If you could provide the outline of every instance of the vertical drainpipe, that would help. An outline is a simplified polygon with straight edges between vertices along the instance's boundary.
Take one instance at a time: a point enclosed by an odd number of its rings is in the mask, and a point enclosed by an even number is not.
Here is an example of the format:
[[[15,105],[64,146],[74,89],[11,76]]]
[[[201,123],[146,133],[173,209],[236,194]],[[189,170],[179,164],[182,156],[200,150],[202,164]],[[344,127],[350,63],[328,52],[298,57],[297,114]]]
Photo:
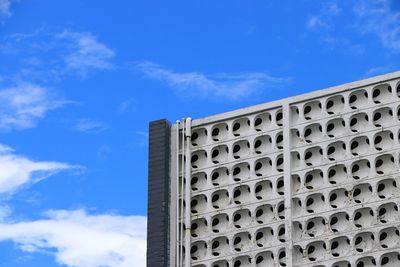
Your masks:
[[[179,235],[180,231],[179,226],[179,219],[180,215],[179,208],[179,200],[180,202],[179,193],[179,176],[180,178],[179,171],[180,173],[179,166],[179,154],[180,138],[179,140],[180,133],[179,135],[180,127],[180,122],[178,119],[176,122],[176,178],[175,176],[176,182],[175,180],[176,188],[176,195],[177,193],[176,202],[176,255],[175,266],[179,266],[180,262],[180,240]]]
[[[190,219],[191,211],[191,190],[190,186],[191,172],[191,163],[190,165],[191,159],[190,147],[191,141],[191,118],[187,118],[185,122],[185,130],[186,148],[185,153],[186,157],[185,172],[185,178],[186,182],[185,187],[185,204],[186,202],[185,214],[185,267],[190,267],[191,265],[190,244],[191,228],[191,217]]]
[[[290,132],[291,120],[290,107],[289,103],[285,103],[282,108],[283,116],[283,134],[284,162],[284,179],[285,201],[285,216],[286,222],[285,226],[286,230],[286,259],[287,261],[286,266],[291,267],[293,266],[293,250],[292,227],[292,192],[291,165],[291,136]]]
[[[181,211],[178,219],[178,223],[180,218],[180,230],[181,228],[180,235],[180,258],[179,263],[181,267],[182,267],[184,262],[183,253],[184,241],[183,239],[185,230],[184,227],[184,218],[185,210],[183,209],[184,205],[185,186],[184,187],[185,181],[185,162],[189,161],[186,157],[185,152],[185,122],[186,124],[185,119],[184,117],[182,120],[182,132],[181,136],[182,140],[181,154],[182,156],[181,177],[181,188],[180,192],[181,196]]]

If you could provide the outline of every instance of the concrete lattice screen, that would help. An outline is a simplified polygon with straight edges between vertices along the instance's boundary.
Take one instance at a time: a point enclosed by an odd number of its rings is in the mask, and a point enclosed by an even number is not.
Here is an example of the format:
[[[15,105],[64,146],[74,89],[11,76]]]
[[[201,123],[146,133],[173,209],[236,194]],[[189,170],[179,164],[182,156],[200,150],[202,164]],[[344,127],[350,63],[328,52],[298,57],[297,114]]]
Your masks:
[[[178,203],[186,205],[184,190],[186,183],[190,183],[190,248],[186,247],[184,232],[178,232],[178,248],[183,252],[182,259],[189,253],[191,266],[201,267],[287,266],[366,267],[373,266],[400,267],[400,208],[400,83],[398,78],[336,91],[314,95],[311,99],[305,98],[288,99],[275,102],[268,107],[235,113],[219,119],[194,122],[191,131],[190,158],[186,158],[181,147],[179,170],[183,170],[185,164],[190,164],[190,182],[180,176]],[[178,221],[180,230],[185,229],[184,207],[180,207],[178,213],[184,216]]]

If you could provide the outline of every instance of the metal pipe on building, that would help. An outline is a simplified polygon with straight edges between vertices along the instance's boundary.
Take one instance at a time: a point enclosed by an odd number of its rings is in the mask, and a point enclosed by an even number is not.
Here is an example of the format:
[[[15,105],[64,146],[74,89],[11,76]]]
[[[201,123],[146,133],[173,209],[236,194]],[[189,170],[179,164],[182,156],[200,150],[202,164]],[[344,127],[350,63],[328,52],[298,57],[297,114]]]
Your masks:
[[[179,194],[179,179],[180,175],[179,174],[179,151],[180,137],[179,139],[180,133],[179,135],[180,127],[180,122],[178,119],[176,122],[176,178],[176,182],[175,180],[177,193],[176,204],[176,215],[177,219],[176,228],[176,266],[179,266],[180,254],[180,239],[179,232],[180,234],[179,219],[179,199],[180,201]]]
[[[182,120],[182,139],[181,154],[182,160],[181,165],[181,192],[180,190],[181,198],[181,204],[180,215],[177,220],[179,225],[179,220],[180,222],[180,258],[179,265],[183,267],[183,260],[184,262],[183,255],[183,251],[184,245],[183,247],[184,228],[184,224],[183,220],[184,216],[184,208],[183,210],[184,204],[184,197],[185,171],[185,157],[184,153],[185,149],[185,124],[186,122],[184,117]]]
[[[186,145],[185,154],[186,158],[185,171],[185,178],[186,182],[185,191],[185,201],[186,205],[185,214],[185,253],[185,267],[189,267],[191,263],[190,247],[191,225],[191,217],[190,219],[191,211],[191,204],[190,206],[191,198],[191,187],[190,189],[191,169],[190,160],[191,154],[190,150],[191,132],[191,119],[190,117],[185,120],[185,133]]]

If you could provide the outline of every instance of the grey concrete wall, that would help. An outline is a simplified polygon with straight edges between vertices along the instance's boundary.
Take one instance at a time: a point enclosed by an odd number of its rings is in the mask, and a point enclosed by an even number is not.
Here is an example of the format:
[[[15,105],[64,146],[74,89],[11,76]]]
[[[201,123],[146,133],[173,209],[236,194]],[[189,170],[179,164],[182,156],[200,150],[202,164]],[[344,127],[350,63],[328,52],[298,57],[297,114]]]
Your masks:
[[[311,93],[205,118],[193,121],[188,152],[180,146],[179,153],[188,159],[178,164],[190,165],[189,171],[185,171],[186,183],[191,186],[179,194],[180,199],[187,198],[184,205],[180,203],[171,208],[185,210],[184,216],[176,221],[183,221],[186,216],[190,217],[190,225],[186,223],[186,236],[178,236],[191,262],[178,265],[188,267],[279,267],[396,267],[400,265],[400,73],[398,72]]]

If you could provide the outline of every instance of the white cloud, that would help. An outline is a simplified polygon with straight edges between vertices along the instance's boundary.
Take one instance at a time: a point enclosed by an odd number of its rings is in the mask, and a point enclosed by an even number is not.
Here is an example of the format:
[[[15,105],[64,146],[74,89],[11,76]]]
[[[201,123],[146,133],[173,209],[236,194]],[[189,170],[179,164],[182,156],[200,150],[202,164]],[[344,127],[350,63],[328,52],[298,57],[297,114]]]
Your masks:
[[[98,41],[95,36],[90,33],[75,32],[68,31],[67,30],[57,36],[63,39],[69,40],[70,44],[70,52],[66,55],[65,60],[66,64],[69,69],[78,71],[83,74],[93,69],[105,70],[113,68],[113,65],[111,61],[115,54],[115,52],[104,44]]]
[[[306,23],[306,27],[319,35],[318,38],[323,47],[323,49],[336,50],[347,53],[353,56],[360,56],[364,54],[365,50],[364,45],[353,40],[349,36],[355,35],[352,33],[347,37],[340,32],[345,31],[349,28],[346,26],[337,27],[338,24],[344,16],[341,17],[343,10],[339,3],[343,5],[347,4],[342,1],[330,0],[332,1],[321,1],[321,6],[318,12],[310,16]],[[353,16],[349,18],[353,24]],[[347,15],[346,19],[348,19]]]
[[[141,147],[147,147],[149,138],[149,133],[146,131],[135,131],[136,136],[135,141],[136,141],[135,144]]]
[[[315,15],[310,17],[307,23],[307,27],[313,29],[318,28],[327,27],[326,21],[325,23],[319,16]]]
[[[0,223],[2,223],[5,219],[7,217],[11,214],[11,208],[8,206],[4,205],[0,205]]]
[[[364,46],[354,43],[347,39],[335,36],[327,35],[329,36],[322,37],[321,40],[325,47],[331,50],[338,49],[340,49],[355,56],[359,56],[364,54],[365,50]]]
[[[373,67],[368,70],[367,71],[364,76],[366,77],[370,77],[387,73],[394,70],[395,68],[392,66],[380,66],[378,67]]]
[[[137,131],[135,132],[138,136],[142,136],[140,137],[146,138],[146,141],[149,137],[149,133],[146,131]]]
[[[106,45],[98,40],[92,33],[86,32],[77,32],[66,30],[59,32],[49,29],[45,27],[41,27],[31,32],[25,33],[17,33],[6,35],[0,37],[0,55],[7,55],[19,58],[9,70],[4,73],[6,77],[11,77],[16,80],[27,80],[41,82],[49,82],[60,81],[68,75],[78,75],[82,77],[91,72],[103,70],[109,70],[114,68],[113,59],[116,53]]]
[[[109,156],[111,151],[111,147],[108,145],[103,145],[101,146],[100,146],[97,152],[97,154],[98,158],[102,160],[106,160]]]
[[[136,103],[135,99],[131,98],[121,102],[118,106],[118,111],[119,113],[123,113],[134,110],[134,106]]]
[[[77,131],[84,132],[91,132],[98,133],[104,131],[108,129],[108,126],[106,125],[102,122],[90,119],[84,118],[83,119],[79,119],[72,128]]]
[[[9,153],[14,151],[14,149],[6,145],[2,144],[0,144],[0,154],[2,154]]]
[[[7,146],[0,144],[0,194],[8,193],[12,193],[21,187],[37,182],[66,169],[76,168],[76,167],[63,163],[51,161],[35,161],[19,155],[14,154],[12,149]]]
[[[337,3],[333,1],[334,2],[329,2],[325,4],[324,8],[326,11],[326,13],[334,16],[339,15],[342,11],[342,10],[338,5]]]
[[[0,129],[4,130],[25,129],[35,127],[39,120],[43,118],[48,111],[58,108],[64,104],[65,102],[58,100],[45,88],[32,84],[22,84],[18,86],[0,89]]]
[[[313,15],[308,19],[307,23],[307,27],[310,29],[333,29],[334,25],[333,20],[333,18],[341,14],[342,10],[338,5],[336,2],[324,2],[319,14]]]
[[[364,33],[370,33],[375,34],[379,38],[383,45],[385,47],[395,52],[400,52],[400,10],[394,10],[391,6],[391,2],[388,0],[365,0],[359,1],[355,8],[355,12],[358,16],[360,20],[358,26],[360,30]]]
[[[10,7],[11,5],[11,1],[9,0],[0,0],[0,18],[2,17],[6,17],[11,15]]]
[[[146,263],[145,259],[146,253],[146,218],[141,216],[97,215],[90,215],[82,210],[65,211],[67,210],[59,210],[46,212],[47,219],[15,223],[6,223],[0,224],[0,241],[5,241],[10,240],[16,243],[20,249],[26,252],[40,252],[54,255],[57,263],[73,267],[145,267]]]
[[[271,76],[265,73],[256,72],[254,73],[245,73],[233,74],[223,73],[211,75],[208,75],[197,72],[180,73],[163,67],[157,64],[150,62],[144,62],[136,65],[136,68],[150,78],[156,80],[163,82],[175,90],[178,95],[184,97],[221,97],[235,100],[243,97],[247,97],[250,95],[266,88],[277,87],[288,82],[288,78],[280,78]]]

